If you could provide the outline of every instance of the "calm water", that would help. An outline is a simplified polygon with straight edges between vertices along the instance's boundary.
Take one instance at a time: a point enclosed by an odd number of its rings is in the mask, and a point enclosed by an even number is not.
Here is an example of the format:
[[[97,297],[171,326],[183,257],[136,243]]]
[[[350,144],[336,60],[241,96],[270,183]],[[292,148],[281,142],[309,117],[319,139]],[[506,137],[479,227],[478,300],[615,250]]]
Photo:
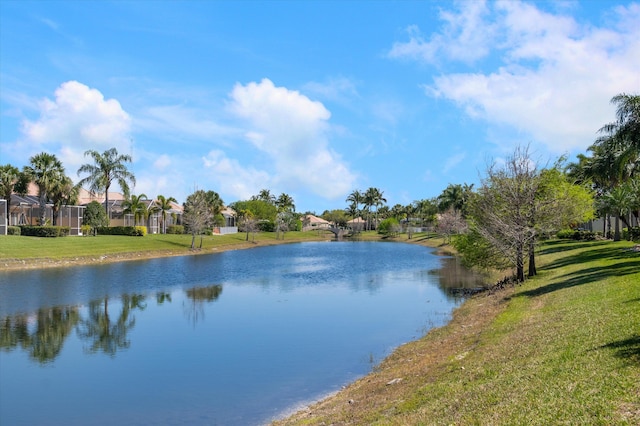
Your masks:
[[[478,278],[470,276],[453,259],[435,256],[430,249],[410,244],[358,242],[314,242],[260,248],[209,255],[169,258],[116,264],[35,271],[0,272],[0,425],[118,425],[155,424],[243,425],[264,424],[294,408],[332,392],[368,372],[395,347],[447,322],[458,300],[447,293],[447,286],[478,286]]]

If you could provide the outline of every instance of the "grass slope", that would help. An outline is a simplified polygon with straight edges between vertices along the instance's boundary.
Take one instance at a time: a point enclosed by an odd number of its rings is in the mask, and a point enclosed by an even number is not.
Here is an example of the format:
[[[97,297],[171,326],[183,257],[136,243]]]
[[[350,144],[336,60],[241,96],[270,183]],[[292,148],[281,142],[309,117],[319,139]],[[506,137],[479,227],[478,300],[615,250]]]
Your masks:
[[[527,424],[640,425],[640,253],[632,251],[630,243],[552,241],[543,245],[540,252],[540,275],[515,288],[472,298],[456,311],[450,325],[432,331],[420,340],[401,346],[371,374],[359,380],[337,394],[275,424],[326,425],[372,425]]]
[[[188,235],[149,235],[142,237],[114,236],[47,238],[16,236],[0,236],[0,269],[14,269],[18,267],[33,267],[62,266],[72,264],[93,263],[97,261],[113,261],[172,255],[185,255],[197,253],[209,253],[223,250],[236,249],[281,243],[283,240],[276,240],[275,233],[257,233],[254,238],[251,234],[247,243],[245,233],[205,236],[201,250],[190,251],[192,237]],[[333,234],[322,234],[315,232],[286,232],[284,242],[293,242],[331,238]],[[196,240],[196,248],[201,244],[199,236]]]

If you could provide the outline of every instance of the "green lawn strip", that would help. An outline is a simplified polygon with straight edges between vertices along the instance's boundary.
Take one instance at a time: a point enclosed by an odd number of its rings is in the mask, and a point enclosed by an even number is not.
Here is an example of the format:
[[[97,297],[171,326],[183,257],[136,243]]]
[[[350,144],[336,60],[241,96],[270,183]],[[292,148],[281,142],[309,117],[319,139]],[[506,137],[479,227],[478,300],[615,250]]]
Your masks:
[[[574,247],[570,243],[564,246],[566,250],[543,257],[544,266],[541,276],[528,281],[516,291],[507,308],[483,335],[481,344],[464,359],[452,361],[450,372],[441,380],[422,389],[418,398],[421,402],[409,401],[405,404],[416,411],[409,419],[430,423],[445,423],[482,424],[632,424],[639,419],[624,415],[624,407],[634,406],[637,417],[640,404],[640,254],[629,252],[627,244],[581,245]]]
[[[0,261],[7,259],[27,260],[32,259],[73,259],[79,257],[104,256],[129,253],[170,252],[174,254],[190,254],[191,235],[156,234],[142,237],[114,236],[43,238],[19,236],[0,236]],[[276,242],[276,237],[274,233],[259,233],[255,235],[255,242],[253,236],[249,235],[249,243],[246,242],[246,233],[236,234],[203,236],[202,252],[210,252],[218,249],[255,243],[257,245]],[[315,232],[289,232],[285,234],[284,241],[289,242],[315,240],[329,238]],[[196,238],[196,247],[200,246],[200,237]]]

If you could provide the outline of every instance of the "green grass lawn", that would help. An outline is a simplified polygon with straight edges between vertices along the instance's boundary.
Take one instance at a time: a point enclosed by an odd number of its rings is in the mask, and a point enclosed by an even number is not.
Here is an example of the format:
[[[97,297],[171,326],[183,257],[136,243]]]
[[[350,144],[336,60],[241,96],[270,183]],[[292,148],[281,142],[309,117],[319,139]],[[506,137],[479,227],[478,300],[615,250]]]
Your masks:
[[[70,259],[121,254],[136,253],[170,252],[174,254],[189,254],[192,236],[188,235],[165,235],[155,234],[142,237],[114,236],[43,238],[19,236],[0,236],[0,261],[11,259],[25,260],[34,259],[50,259],[55,260]],[[202,252],[208,252],[233,246],[241,247],[246,244],[246,233],[239,234],[203,236]],[[331,237],[315,232],[289,232],[285,234],[284,241],[303,241]],[[255,238],[256,245],[272,243],[276,241],[275,233],[256,233]],[[253,243],[253,236],[249,235],[249,243]],[[200,243],[199,236],[196,240],[196,248]]]
[[[480,295],[469,300],[457,311],[449,325],[427,334],[424,338],[401,347],[374,372],[333,397],[282,424],[300,424],[459,425],[640,425],[640,253],[631,250],[632,243],[551,241],[542,245],[540,252],[540,274],[517,287],[493,294]],[[387,384],[394,378],[404,379],[393,385]]]

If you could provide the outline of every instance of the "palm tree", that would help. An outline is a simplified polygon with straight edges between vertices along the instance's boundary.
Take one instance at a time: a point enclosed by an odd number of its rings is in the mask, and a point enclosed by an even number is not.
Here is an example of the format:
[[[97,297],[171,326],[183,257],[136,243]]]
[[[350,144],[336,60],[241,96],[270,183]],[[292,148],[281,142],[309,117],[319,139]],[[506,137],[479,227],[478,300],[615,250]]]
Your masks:
[[[72,179],[65,175],[51,188],[49,196],[53,205],[52,209],[53,211],[53,225],[56,225],[57,220],[61,207],[67,205],[74,205],[78,202],[79,186],[74,184]]]
[[[132,162],[131,156],[118,154],[116,148],[112,148],[101,154],[94,150],[88,150],[83,155],[93,157],[94,164],[84,164],[78,170],[78,176],[83,173],[88,173],[88,176],[80,180],[79,185],[89,184],[89,190],[97,192],[104,191],[105,195],[105,210],[107,214],[107,218],[110,219],[109,204],[109,189],[115,180],[127,197],[129,193],[129,182],[135,185],[135,176],[129,171],[124,163]]]
[[[166,232],[166,222],[167,212],[171,210],[173,206],[171,203],[177,203],[177,200],[173,197],[166,197],[162,195],[157,195],[157,206],[161,214],[162,224],[162,233],[165,234]]]
[[[149,199],[145,194],[141,194],[137,196],[132,194],[129,198],[122,203],[123,209],[124,214],[132,214],[134,217],[134,225],[138,225],[138,220],[145,218],[146,214],[147,207],[144,201]]]
[[[615,226],[614,241],[620,241],[621,237],[620,232],[619,222],[621,219],[628,228],[629,224],[626,217],[631,210],[632,200],[632,196],[631,194],[624,185],[619,185],[612,189],[611,191],[604,195],[603,200],[607,210],[615,216]]]
[[[358,190],[353,190],[346,199],[347,202],[350,203],[347,209],[347,213],[352,216],[353,219],[356,219],[361,213],[359,207],[364,201],[364,197],[362,193]]]
[[[16,185],[20,182],[22,174],[19,169],[9,164],[0,167],[0,198],[6,200],[8,206],[10,206],[11,198],[13,192],[18,192]],[[25,190],[26,193],[26,187]]]
[[[462,185],[458,184],[449,184],[441,194],[438,198],[438,208],[440,212],[445,212],[451,208],[456,211],[462,211],[464,204],[464,189]]]
[[[295,206],[293,198],[287,194],[282,193],[275,202],[279,212],[295,212]]]
[[[616,105],[616,121],[604,125],[599,132],[611,135],[616,135],[616,138],[621,145],[635,149],[636,152],[640,152],[640,95],[633,95],[622,93],[615,96],[611,99],[611,103]]]
[[[252,200],[260,200],[266,202],[270,204],[275,204],[276,200],[276,197],[267,189],[261,189],[258,195],[254,196],[251,197]]]
[[[364,193],[364,200],[365,208],[368,214],[368,221],[369,229],[371,229],[371,208],[374,207],[376,208],[376,228],[377,226],[378,207],[382,205],[387,201],[383,196],[383,191],[381,191],[377,188],[371,187]]]
[[[39,213],[39,224],[43,226],[46,222],[46,205],[49,194],[64,176],[64,169],[61,162],[57,159],[55,155],[43,152],[30,158],[30,165],[24,167],[23,173],[32,181],[36,184],[38,188],[39,202],[40,206]]]

